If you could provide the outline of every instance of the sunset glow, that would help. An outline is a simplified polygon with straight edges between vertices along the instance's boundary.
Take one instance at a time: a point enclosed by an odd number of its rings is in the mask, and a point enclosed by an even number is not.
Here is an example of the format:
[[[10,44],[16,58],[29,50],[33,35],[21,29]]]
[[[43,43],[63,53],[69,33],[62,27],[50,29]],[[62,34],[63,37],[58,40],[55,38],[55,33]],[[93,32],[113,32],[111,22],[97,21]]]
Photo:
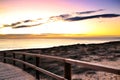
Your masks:
[[[114,36],[120,36],[120,11],[119,6],[120,0],[0,0],[0,33],[1,35],[6,34],[35,34],[39,35],[46,34],[71,34],[85,34],[91,36],[103,35]]]

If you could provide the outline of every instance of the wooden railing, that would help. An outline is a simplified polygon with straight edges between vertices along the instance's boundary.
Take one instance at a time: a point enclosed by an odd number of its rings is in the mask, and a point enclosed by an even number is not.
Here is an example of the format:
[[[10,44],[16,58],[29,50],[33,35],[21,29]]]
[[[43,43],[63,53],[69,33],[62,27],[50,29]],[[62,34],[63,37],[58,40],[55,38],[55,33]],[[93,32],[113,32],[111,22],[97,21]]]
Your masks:
[[[75,60],[67,58],[63,58],[54,56],[50,56],[46,55],[37,54],[22,52],[16,52],[18,51],[12,53],[13,55],[12,57],[8,57],[5,55],[9,53],[5,53],[4,51],[2,59],[3,57],[4,61],[2,62],[6,63],[7,58],[9,60],[13,60],[13,65],[17,65],[14,63],[19,62],[23,64],[23,69],[25,69],[26,65],[30,67],[31,67],[36,70],[36,79],[40,80],[38,79],[40,79],[39,76],[40,75],[39,72],[41,72],[58,80],[71,80],[71,65],[78,65],[88,68],[96,70],[97,70],[113,73],[119,75],[120,75],[120,68],[118,68],[107,66],[94,63],[87,62],[83,61]],[[56,61],[63,62],[64,64],[64,77],[60,76],[50,72],[39,67],[40,62],[40,58],[51,59]],[[31,56],[36,58],[36,61],[35,65],[31,64],[27,62],[26,61],[26,56]],[[16,57],[18,54],[22,55],[22,60],[17,59]]]

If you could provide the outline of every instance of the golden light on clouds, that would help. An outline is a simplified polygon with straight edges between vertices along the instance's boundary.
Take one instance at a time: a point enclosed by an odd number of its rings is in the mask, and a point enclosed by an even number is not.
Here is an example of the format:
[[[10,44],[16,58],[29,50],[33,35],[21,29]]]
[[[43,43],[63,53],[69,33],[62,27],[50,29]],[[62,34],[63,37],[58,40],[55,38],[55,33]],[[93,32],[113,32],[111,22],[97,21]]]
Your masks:
[[[80,0],[2,0],[4,1],[0,1],[0,34],[39,34],[37,35],[46,34],[67,34],[86,34],[91,36],[98,35],[119,35],[120,37],[120,11],[118,8],[118,2],[112,1],[112,0],[108,2],[107,0],[103,1],[104,0],[95,2],[95,4],[91,3],[93,0],[91,0],[91,2],[89,0],[82,1]],[[52,21],[51,17],[55,18]],[[40,18],[42,20],[37,20]],[[21,24],[16,24],[16,23],[20,23]],[[7,27],[5,26],[3,25],[7,25]],[[102,5],[105,4],[107,5]],[[112,6],[111,4],[112,2]]]
[[[17,33],[22,34],[39,34],[48,33],[63,34],[84,34],[89,33],[93,30],[92,29],[89,24],[89,28],[87,24],[83,23],[75,22],[76,23],[62,21],[58,21],[56,22],[52,22],[48,23],[38,26],[25,28],[15,29],[10,28],[12,27],[8,27],[1,29],[0,33],[1,32],[3,34],[11,34],[9,33],[14,34],[19,34]]]

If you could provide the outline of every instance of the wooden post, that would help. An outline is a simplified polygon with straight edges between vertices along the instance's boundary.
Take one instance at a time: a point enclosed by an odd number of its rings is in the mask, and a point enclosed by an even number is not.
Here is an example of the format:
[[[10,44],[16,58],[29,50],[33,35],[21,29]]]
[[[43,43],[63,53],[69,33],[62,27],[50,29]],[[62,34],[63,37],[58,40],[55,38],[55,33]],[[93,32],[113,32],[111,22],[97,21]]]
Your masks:
[[[67,80],[71,80],[71,64],[65,62],[64,67],[64,76]]]
[[[35,66],[36,65],[38,68],[40,63],[40,58],[38,57],[37,56],[35,60],[36,60]],[[38,79],[40,79],[39,73],[40,72],[36,70],[36,79],[40,80]]]
[[[26,61],[26,57],[23,53],[22,59],[23,57],[23,61]],[[26,68],[26,65],[24,63],[23,65],[23,70],[27,69]]]
[[[6,56],[6,52],[4,52],[3,55],[4,59],[4,63],[6,63],[7,62],[5,58]]]
[[[15,53],[13,53],[13,57],[15,60]],[[14,59],[13,61],[13,65],[16,65]]]

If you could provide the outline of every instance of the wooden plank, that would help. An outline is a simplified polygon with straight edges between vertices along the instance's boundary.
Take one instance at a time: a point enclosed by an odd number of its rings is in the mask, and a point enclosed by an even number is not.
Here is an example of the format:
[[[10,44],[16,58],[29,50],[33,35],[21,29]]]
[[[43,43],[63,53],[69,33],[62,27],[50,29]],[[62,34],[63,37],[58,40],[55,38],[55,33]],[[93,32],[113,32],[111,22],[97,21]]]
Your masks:
[[[60,62],[64,62],[64,60],[65,58],[58,57],[54,56],[50,56],[46,55],[36,54],[24,52],[14,52],[12,53],[18,54],[22,54],[30,56],[43,58],[52,59]]]
[[[53,56],[44,55],[36,54],[29,53],[23,52],[16,52],[14,53],[25,54],[33,56],[36,56],[42,58],[53,59],[57,61],[64,62],[68,63],[82,66],[88,68],[96,70],[104,71],[116,74],[120,75],[120,68],[110,67],[111,66],[102,65],[94,63],[82,61],[70,59],[68,58],[64,58]]]
[[[3,57],[6,57],[6,52],[4,52],[3,55]],[[7,62],[5,58],[4,61],[5,64]]]
[[[19,68],[6,63],[4,63],[0,62],[0,80],[36,80],[33,76]]]
[[[96,70],[104,71],[116,74],[120,75],[120,68],[113,67],[104,65],[102,65],[95,63],[88,62],[76,60],[70,59],[65,59],[65,62],[76,65],[78,65],[88,68]]]
[[[58,80],[67,80],[65,78],[57,75],[48,71],[38,67],[34,65],[27,62],[22,61],[22,60],[10,58],[9,57],[5,57],[5,59],[14,60],[18,62],[22,63],[28,66],[34,68],[32,69],[38,70],[38,71],[48,75]]]
[[[110,67],[111,66],[102,65],[94,63],[82,61],[70,59],[68,58],[64,58],[53,56],[44,55],[38,54],[29,53],[23,52],[13,52],[17,54],[22,54],[31,56],[35,57],[33,56],[37,57],[51,59],[53,59],[57,61],[64,62],[76,65],[78,65],[88,68],[96,70],[104,71],[116,74],[120,75],[120,68]]]
[[[16,56],[14,52],[13,54],[13,58],[16,58]],[[14,67],[16,64],[14,60],[13,63]]]
[[[40,59],[39,57],[35,57],[35,61],[36,59],[35,64],[38,68],[39,67]],[[38,70],[36,70],[36,79],[40,80],[38,79],[40,79],[39,73],[40,74]]]
[[[26,61],[26,55],[23,54],[22,57],[23,55],[22,60],[25,61]],[[26,66],[27,65],[23,64],[23,70],[26,70]],[[15,60],[14,59],[14,61],[15,61]]]
[[[72,79],[71,76],[72,78],[71,73],[71,64],[69,63],[64,63],[64,77],[68,80],[72,80]]]

